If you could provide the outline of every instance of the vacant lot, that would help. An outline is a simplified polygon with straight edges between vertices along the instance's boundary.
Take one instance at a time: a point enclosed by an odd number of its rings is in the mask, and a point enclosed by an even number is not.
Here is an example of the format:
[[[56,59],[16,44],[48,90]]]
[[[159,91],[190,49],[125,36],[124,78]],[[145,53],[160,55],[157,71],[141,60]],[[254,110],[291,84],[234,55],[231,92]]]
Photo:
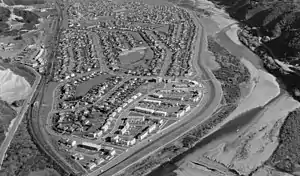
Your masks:
[[[29,5],[44,4],[45,2],[45,0],[3,0],[4,3],[9,6],[20,5]]]

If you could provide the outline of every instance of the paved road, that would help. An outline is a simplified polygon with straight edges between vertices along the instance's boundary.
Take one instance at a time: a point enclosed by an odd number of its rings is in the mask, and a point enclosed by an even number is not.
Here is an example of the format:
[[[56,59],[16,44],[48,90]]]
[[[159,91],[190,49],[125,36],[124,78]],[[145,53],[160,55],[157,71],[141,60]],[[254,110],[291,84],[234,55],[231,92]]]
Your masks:
[[[202,54],[202,50],[206,48],[205,41],[206,37],[205,30],[201,22],[196,16],[195,14],[191,14],[197,23],[200,30],[201,28],[201,35],[197,35],[196,49],[195,56],[193,61],[195,65],[199,65],[196,68],[197,72],[202,74],[203,79],[207,80],[207,88],[209,95],[205,95],[204,100],[202,100],[199,108],[191,114],[185,117],[174,125],[166,129],[161,133],[157,135],[152,136],[152,142],[146,141],[141,142],[140,144],[133,148],[129,149],[126,153],[122,154],[104,166],[100,169],[96,170],[87,176],[95,176],[99,175],[104,176],[109,176],[113,175],[117,172],[122,171],[152,154],[156,152],[163,147],[168,144],[176,140],[180,137],[194,128],[212,115],[218,107],[221,101],[222,97],[222,92],[220,84],[216,81],[214,76],[211,71],[204,66],[203,59],[198,59]]]
[[[21,110],[16,117],[13,125],[5,139],[1,145],[0,150],[0,168],[1,170],[2,163],[5,157],[6,152],[18,128],[18,127],[22,121],[23,118],[28,108],[31,103],[32,98],[35,92],[37,87],[40,82],[41,78],[40,74],[38,73],[33,69],[29,67],[28,68],[34,73],[36,77],[34,84],[33,84],[31,93],[26,100]]]

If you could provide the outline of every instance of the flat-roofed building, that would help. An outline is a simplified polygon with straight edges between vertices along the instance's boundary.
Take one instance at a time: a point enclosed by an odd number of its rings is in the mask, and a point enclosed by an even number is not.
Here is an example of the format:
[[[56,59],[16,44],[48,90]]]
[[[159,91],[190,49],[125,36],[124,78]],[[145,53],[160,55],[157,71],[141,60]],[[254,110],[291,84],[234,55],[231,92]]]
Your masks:
[[[168,113],[164,111],[156,111],[154,112],[162,116],[167,116]]]
[[[154,93],[152,93],[151,96],[157,98],[162,98],[164,96],[162,94]]]
[[[130,138],[132,139],[128,139],[125,141],[127,146],[130,146],[135,144],[136,142],[136,138]]]
[[[155,111],[155,110],[141,107],[137,106],[138,107],[134,107],[134,109],[140,111],[145,112],[154,113]]]
[[[100,145],[88,142],[83,142],[77,146],[83,148],[90,150],[98,151],[103,147]]]
[[[84,159],[83,155],[78,153],[76,153],[72,155],[72,158],[76,160],[80,160]]]
[[[105,159],[101,158],[99,158],[95,160],[95,163],[98,165],[103,164],[101,163],[105,162]]]
[[[148,135],[149,134],[148,130],[145,130],[145,131],[139,134],[138,137],[141,141],[142,140],[145,139]]]
[[[155,103],[159,105],[162,103],[160,100],[147,99],[148,98],[144,99],[141,101],[151,103]]]
[[[150,134],[151,133],[156,129],[157,126],[154,122],[154,124],[150,126],[148,130]]]
[[[93,162],[91,162],[87,164],[86,167],[87,169],[91,170],[95,168],[96,166],[97,168],[97,164]]]

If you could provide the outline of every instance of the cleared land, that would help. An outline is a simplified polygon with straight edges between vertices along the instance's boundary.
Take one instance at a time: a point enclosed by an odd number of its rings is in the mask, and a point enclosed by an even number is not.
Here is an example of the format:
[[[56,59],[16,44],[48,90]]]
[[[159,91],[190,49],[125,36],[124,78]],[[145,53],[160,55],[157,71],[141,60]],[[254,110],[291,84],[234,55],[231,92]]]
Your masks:
[[[0,83],[1,81],[0,90],[0,98],[5,101],[9,103],[11,103],[17,100],[26,99],[27,96],[29,95],[31,91],[31,87],[29,83],[22,77],[15,74],[9,69],[5,70],[0,70]]]

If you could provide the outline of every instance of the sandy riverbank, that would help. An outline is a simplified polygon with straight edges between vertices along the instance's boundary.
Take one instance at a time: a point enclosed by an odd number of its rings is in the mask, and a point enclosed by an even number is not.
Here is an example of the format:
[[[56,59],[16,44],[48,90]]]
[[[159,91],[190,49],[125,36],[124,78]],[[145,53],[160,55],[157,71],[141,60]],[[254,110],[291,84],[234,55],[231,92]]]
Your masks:
[[[268,106],[263,114],[255,124],[244,133],[234,140],[219,144],[218,146],[205,153],[204,156],[210,159],[218,162],[230,168],[235,170],[243,175],[248,175],[254,170],[263,164],[272,154],[278,145],[278,137],[280,128],[283,123],[289,112],[299,107],[300,107],[300,103],[295,100],[287,94],[283,94],[278,101],[272,103]]]
[[[239,39],[237,33],[240,28],[239,28],[238,24],[235,24],[231,25],[229,30],[226,31],[226,35],[236,44],[238,45],[242,45],[242,44]]]

